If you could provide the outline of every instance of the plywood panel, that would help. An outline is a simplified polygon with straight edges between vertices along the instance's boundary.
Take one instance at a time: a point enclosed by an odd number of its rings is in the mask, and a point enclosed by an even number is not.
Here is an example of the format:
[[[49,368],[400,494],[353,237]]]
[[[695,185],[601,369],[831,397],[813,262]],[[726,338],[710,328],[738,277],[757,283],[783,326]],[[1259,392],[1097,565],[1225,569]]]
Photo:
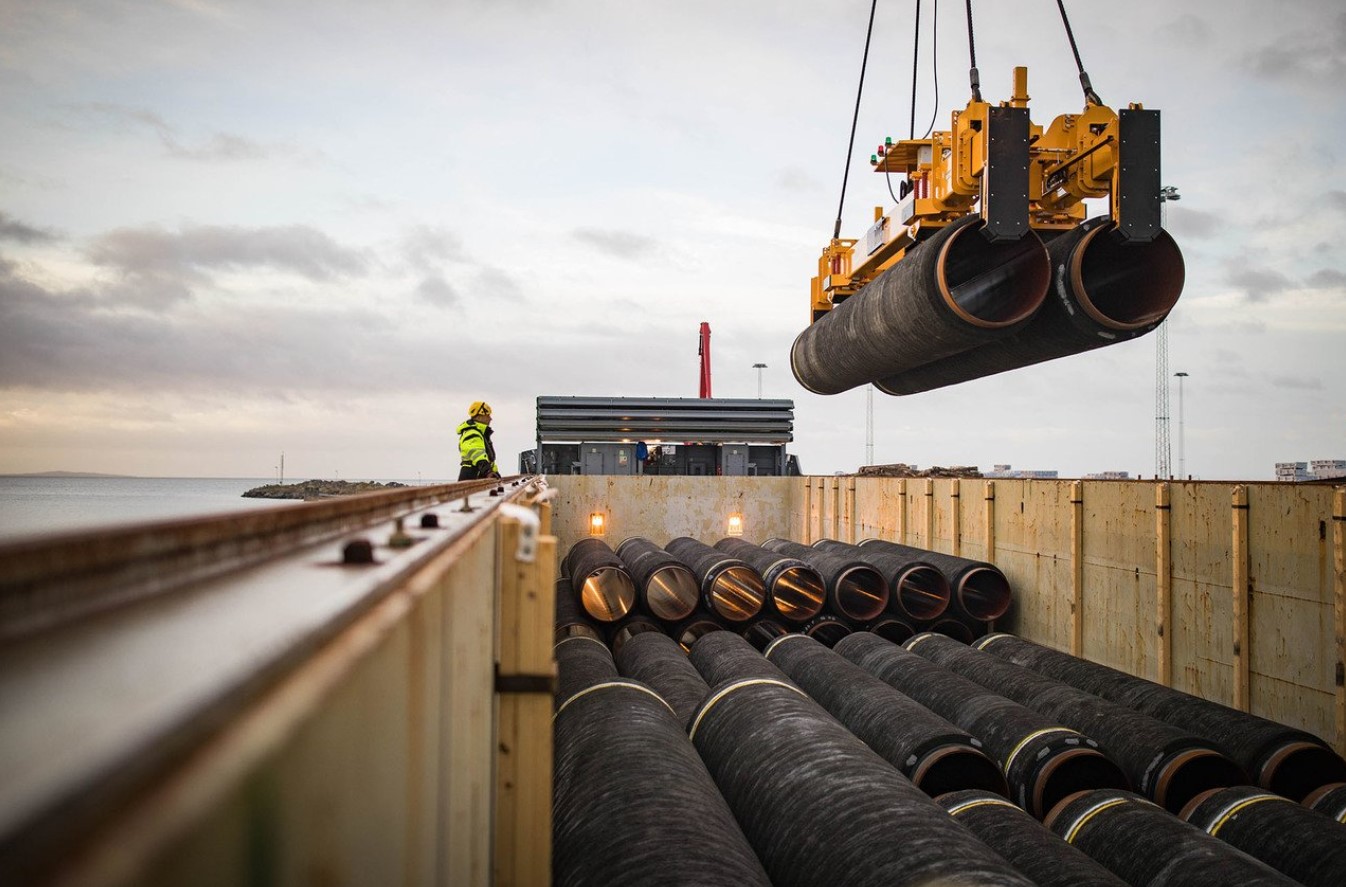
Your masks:
[[[1084,609],[1083,656],[1133,674],[1152,677],[1156,667],[1155,606],[1155,555],[1153,489],[1150,485],[1112,482],[1083,483]]]
[[[1231,583],[1232,530],[1231,511],[1231,484],[1172,483],[1171,492],[1173,587],[1173,684],[1176,688],[1229,705],[1233,700],[1233,615]]]

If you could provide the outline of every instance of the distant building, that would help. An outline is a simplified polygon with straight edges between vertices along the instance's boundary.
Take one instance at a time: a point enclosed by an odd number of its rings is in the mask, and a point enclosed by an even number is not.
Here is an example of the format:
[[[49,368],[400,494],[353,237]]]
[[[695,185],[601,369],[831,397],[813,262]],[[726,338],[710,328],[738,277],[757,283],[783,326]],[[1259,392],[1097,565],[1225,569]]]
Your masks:
[[[1310,462],[1275,462],[1275,476],[1277,481],[1288,482],[1298,482],[1346,478],[1346,460],[1317,460]]]
[[[1088,474],[1084,475],[1084,479],[1114,480],[1122,480],[1131,478],[1128,471],[1122,471],[1112,470]]]
[[[1277,481],[1286,482],[1293,482],[1306,481],[1313,478],[1308,471],[1308,462],[1276,462],[1275,467],[1275,476]]]
[[[1058,470],[1039,470],[1013,469],[1010,464],[996,464],[990,472],[985,473],[985,478],[1028,479],[1056,479],[1060,476]]]
[[[1315,460],[1310,463],[1310,471],[1314,478],[1320,480],[1333,479],[1346,477],[1346,460]]]

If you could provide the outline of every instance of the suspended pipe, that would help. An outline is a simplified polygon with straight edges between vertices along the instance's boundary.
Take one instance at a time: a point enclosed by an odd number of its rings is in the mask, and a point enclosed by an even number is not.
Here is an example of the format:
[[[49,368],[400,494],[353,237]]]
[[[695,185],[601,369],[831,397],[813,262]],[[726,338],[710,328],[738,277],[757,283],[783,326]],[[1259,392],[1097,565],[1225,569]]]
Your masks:
[[[999,767],[982,751],[980,741],[813,639],[796,633],[777,638],[765,651],[766,658],[784,672],[826,710],[925,793],[933,797],[953,790],[978,788],[1007,797],[1010,790]]]
[[[905,395],[955,384],[1137,338],[1155,329],[1174,307],[1182,291],[1186,272],[1180,248],[1165,230],[1149,243],[1123,243],[1117,235],[1114,223],[1107,217],[1096,217],[1049,241],[1047,249],[1051,265],[1051,284],[1041,309],[1023,328],[958,355],[919,366],[874,383],[876,388],[888,394]]]
[[[610,628],[608,634],[608,643],[615,656],[630,639],[639,634],[654,632],[664,634],[664,625],[648,616],[638,613],[632,613]]]
[[[1011,788],[1011,799],[1040,820],[1062,798],[1086,788],[1126,787],[1130,784],[1121,769],[1101,751],[1094,740],[870,633],[857,632],[838,642],[835,651],[980,740],[986,752],[998,762]]]
[[[554,721],[552,884],[562,887],[589,887],[596,884],[709,885],[736,887],[771,884],[764,870],[685,732],[685,727],[656,692],[633,680],[611,679],[585,685],[569,672],[575,661],[569,655],[557,658],[560,683],[580,688],[559,706]],[[563,648],[599,647],[590,641],[567,641]]]
[[[867,624],[864,629],[894,644],[900,644],[911,638],[917,633],[915,627],[903,620],[889,616],[883,616]]]
[[[951,601],[954,611],[975,620],[988,621],[1000,618],[1007,612],[1012,600],[1011,586],[1001,570],[993,564],[926,550],[878,539],[866,539],[859,542],[859,547],[931,563],[943,573],[952,590]]]
[[[988,636],[977,643],[978,647],[1000,658],[1028,668],[1179,727],[1225,749],[1258,786],[1298,801],[1322,785],[1346,781],[1346,761],[1317,736],[1098,664],[1063,653],[1002,632]]]
[[[904,258],[801,332],[791,348],[791,367],[798,382],[813,393],[834,394],[868,383],[890,378],[918,366],[964,352],[1023,327],[1044,302],[1051,272],[1047,251],[1032,232],[1018,241],[991,243],[982,233],[983,223],[979,216],[966,216],[909,249]]]
[[[740,633],[755,649],[761,651],[774,640],[789,633],[789,629],[781,623],[773,619],[759,619],[743,629]]]
[[[854,631],[848,623],[830,614],[822,614],[803,627],[802,633],[830,648]]]
[[[554,639],[557,643],[569,637],[582,636],[601,641],[603,636],[597,626],[580,607],[572,589],[569,578],[559,578],[555,585],[555,626]]]
[[[646,612],[660,620],[676,621],[691,615],[699,602],[699,588],[695,575],[676,558],[650,540],[642,537],[631,537],[619,544],[616,553],[623,562],[634,581],[639,594],[639,600]]]
[[[1152,887],[1292,887],[1296,883],[1270,867],[1181,820],[1152,802],[1126,791],[1103,789],[1076,794],[1053,810],[1044,825],[1132,885]]]
[[[956,820],[1041,887],[1125,887],[1127,883],[1080,850],[1068,844],[1021,809],[1002,798],[985,790],[971,789],[955,791],[934,798]]]
[[[582,607],[591,617],[600,622],[609,623],[619,620],[633,609],[636,599],[635,586],[623,563],[606,543],[600,539],[589,537],[578,541],[571,547],[564,560],[573,591],[578,598]]]
[[[1258,859],[1307,887],[1341,887],[1346,884],[1346,831],[1340,824],[1282,796],[1248,785],[1210,791],[1194,798],[1179,815],[1184,821]]]
[[[646,684],[656,691],[672,708],[683,728],[687,729],[696,710],[709,693],[709,686],[690,662],[686,653],[676,641],[666,635],[647,632],[634,636],[616,652],[615,659],[617,668],[622,676]]]
[[[713,689],[695,716],[689,734],[776,887],[813,887],[834,884],[856,887],[948,884],[1028,887],[1030,882],[959,826],[898,771],[846,729],[741,639],[726,632],[739,646],[723,645],[713,652],[702,646],[721,637],[712,634],[699,641],[691,656]],[[746,650],[757,662],[742,659]]]
[[[862,560],[879,569],[884,575],[890,589],[889,610],[904,618],[915,620],[933,620],[941,616],[950,604],[951,589],[948,581],[940,570],[929,562],[879,550],[872,546],[864,548],[835,540],[824,539],[813,542],[813,548]]]
[[[1211,743],[1177,727],[937,634],[923,633],[906,642],[907,649],[1011,699],[1096,738],[1126,773],[1135,790],[1176,814],[1193,796],[1212,788],[1243,784],[1247,781],[1242,769]]]
[[[685,651],[689,651],[693,644],[701,637],[712,632],[726,630],[726,624],[716,616],[700,608],[692,616],[668,627],[668,633]]]
[[[770,603],[778,616],[792,623],[803,623],[816,616],[822,611],[826,598],[826,587],[820,574],[809,564],[797,558],[789,557],[739,538],[724,538],[715,543],[716,548],[747,563],[761,575],[768,590]]]
[[[1321,813],[1342,824],[1346,824],[1346,783],[1334,783],[1320,787],[1304,798],[1301,804],[1315,811]]]
[[[747,563],[690,537],[678,537],[668,543],[666,550],[694,572],[700,586],[704,606],[718,617],[730,623],[744,623],[756,616],[763,607],[767,592],[762,577]]]
[[[879,617],[887,607],[890,595],[887,581],[880,571],[859,558],[814,548],[781,538],[765,540],[763,547],[784,555],[802,560],[814,567],[823,578],[827,591],[828,606],[834,615],[858,622],[863,622]]]

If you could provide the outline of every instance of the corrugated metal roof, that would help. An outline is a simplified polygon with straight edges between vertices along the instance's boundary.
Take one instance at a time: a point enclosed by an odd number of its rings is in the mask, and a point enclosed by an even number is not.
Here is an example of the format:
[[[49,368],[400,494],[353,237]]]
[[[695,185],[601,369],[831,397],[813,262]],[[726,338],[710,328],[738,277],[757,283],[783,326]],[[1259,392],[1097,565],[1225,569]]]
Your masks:
[[[537,437],[543,443],[570,442],[615,442],[629,440],[718,443],[759,443],[782,444],[793,440],[793,400],[783,399],[575,397],[542,396],[537,398]]]

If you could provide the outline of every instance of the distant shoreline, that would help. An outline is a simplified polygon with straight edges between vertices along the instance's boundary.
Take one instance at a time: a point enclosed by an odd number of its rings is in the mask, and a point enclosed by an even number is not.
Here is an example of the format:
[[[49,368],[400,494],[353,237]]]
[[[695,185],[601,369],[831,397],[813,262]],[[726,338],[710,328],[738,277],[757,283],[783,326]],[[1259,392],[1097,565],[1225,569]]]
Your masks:
[[[0,473],[0,477],[36,477],[59,478],[108,478],[139,479],[143,476],[89,472],[67,471],[45,471],[43,472],[15,473]]]

